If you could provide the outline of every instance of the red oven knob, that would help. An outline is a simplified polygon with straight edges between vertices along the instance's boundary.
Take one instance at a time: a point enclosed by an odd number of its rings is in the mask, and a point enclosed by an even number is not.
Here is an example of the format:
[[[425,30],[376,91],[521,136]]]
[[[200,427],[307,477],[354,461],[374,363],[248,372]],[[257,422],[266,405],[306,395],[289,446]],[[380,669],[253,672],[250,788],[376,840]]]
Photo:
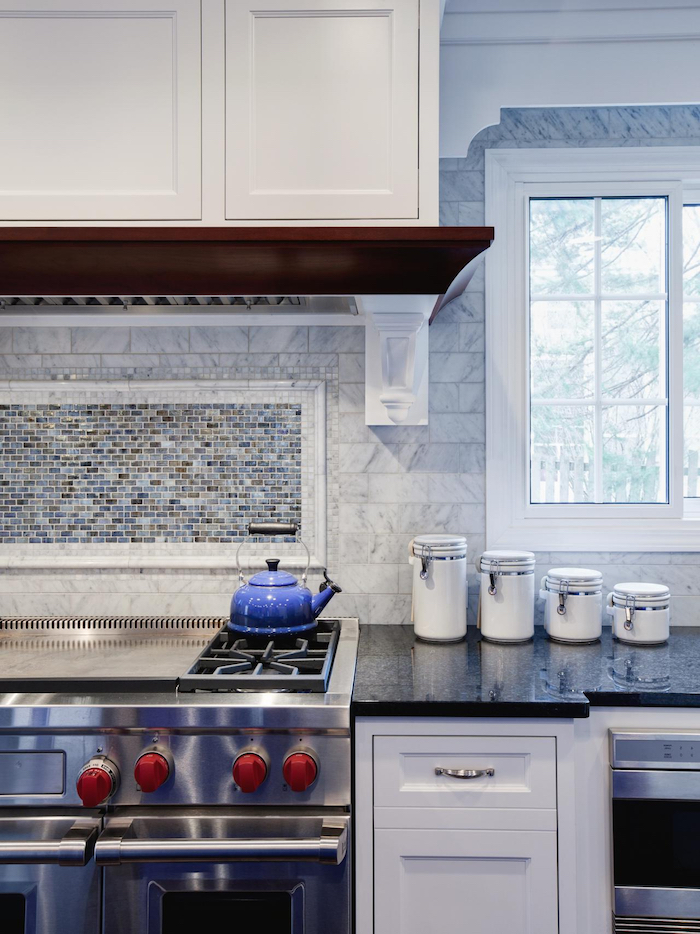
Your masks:
[[[168,780],[170,773],[170,767],[166,758],[159,753],[151,752],[140,756],[134,768],[134,778],[141,791],[147,793],[154,792]]]
[[[316,780],[318,769],[316,762],[308,753],[296,753],[287,757],[283,766],[283,772],[284,778],[289,787],[295,792],[302,792],[307,790]]]
[[[84,806],[90,808],[94,808],[103,802],[115,792],[117,787],[119,774],[117,766],[112,762],[106,759],[93,759],[84,766],[77,779],[76,788]]]
[[[233,767],[233,780],[243,793],[253,793],[260,787],[267,777],[267,766],[265,761],[260,755],[253,753],[246,753],[238,757],[235,761]]]

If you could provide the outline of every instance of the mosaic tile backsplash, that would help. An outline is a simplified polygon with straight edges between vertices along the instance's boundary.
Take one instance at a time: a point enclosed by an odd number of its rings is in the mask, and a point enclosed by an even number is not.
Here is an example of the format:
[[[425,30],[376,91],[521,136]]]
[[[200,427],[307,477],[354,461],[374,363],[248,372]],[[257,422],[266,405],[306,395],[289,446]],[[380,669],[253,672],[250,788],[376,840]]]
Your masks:
[[[288,403],[83,403],[0,405],[0,544],[116,543],[226,543],[242,539],[248,522],[272,518],[300,523],[302,499],[302,429],[301,406]]]

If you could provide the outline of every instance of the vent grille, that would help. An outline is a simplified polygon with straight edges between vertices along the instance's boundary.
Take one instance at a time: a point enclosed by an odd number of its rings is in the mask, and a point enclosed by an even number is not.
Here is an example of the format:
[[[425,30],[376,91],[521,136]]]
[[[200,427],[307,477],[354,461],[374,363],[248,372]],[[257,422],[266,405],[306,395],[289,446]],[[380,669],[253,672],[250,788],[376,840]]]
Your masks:
[[[614,934],[700,934],[700,920],[686,919],[631,917],[614,917]]]
[[[147,296],[0,296],[0,312],[19,311],[30,308],[35,311],[41,309],[42,313],[64,313],[68,307],[73,313],[108,314],[128,312],[138,314],[164,313],[168,310],[186,308],[190,312],[196,309],[217,313],[244,313],[263,310],[281,313],[297,314],[302,312],[359,314],[354,298],[349,296]]]
[[[0,618],[0,631],[35,631],[54,632],[58,631],[93,632],[116,632],[193,630],[206,631],[217,631],[229,620],[225,617],[10,617]]]

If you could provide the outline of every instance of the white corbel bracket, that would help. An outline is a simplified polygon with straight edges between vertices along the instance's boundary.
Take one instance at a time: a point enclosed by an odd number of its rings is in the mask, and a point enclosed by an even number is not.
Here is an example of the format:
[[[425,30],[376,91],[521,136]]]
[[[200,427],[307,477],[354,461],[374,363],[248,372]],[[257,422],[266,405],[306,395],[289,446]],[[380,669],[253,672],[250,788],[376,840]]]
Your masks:
[[[366,424],[371,426],[392,425],[428,425],[428,387],[429,319],[438,299],[438,295],[371,295],[355,297],[366,318],[365,331],[365,388]]]

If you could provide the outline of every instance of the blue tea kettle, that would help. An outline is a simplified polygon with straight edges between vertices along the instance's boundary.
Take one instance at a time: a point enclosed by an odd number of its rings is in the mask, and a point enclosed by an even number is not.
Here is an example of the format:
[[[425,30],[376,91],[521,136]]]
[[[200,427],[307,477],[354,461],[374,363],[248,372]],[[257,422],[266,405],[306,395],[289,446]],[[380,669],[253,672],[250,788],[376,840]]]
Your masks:
[[[292,574],[278,569],[280,559],[267,559],[268,570],[257,573],[246,582],[239,563],[241,543],[236,552],[236,567],[240,584],[232,598],[228,630],[242,637],[263,637],[292,636],[308,634],[317,627],[316,618],[336,593],[342,592],[340,587],[329,579],[324,569],[324,581],[318,594],[314,594],[305,586],[310,562],[310,555],[306,544],[307,564],[300,583]],[[252,535],[296,535],[298,528],[294,523],[267,522],[250,524],[247,531]]]

